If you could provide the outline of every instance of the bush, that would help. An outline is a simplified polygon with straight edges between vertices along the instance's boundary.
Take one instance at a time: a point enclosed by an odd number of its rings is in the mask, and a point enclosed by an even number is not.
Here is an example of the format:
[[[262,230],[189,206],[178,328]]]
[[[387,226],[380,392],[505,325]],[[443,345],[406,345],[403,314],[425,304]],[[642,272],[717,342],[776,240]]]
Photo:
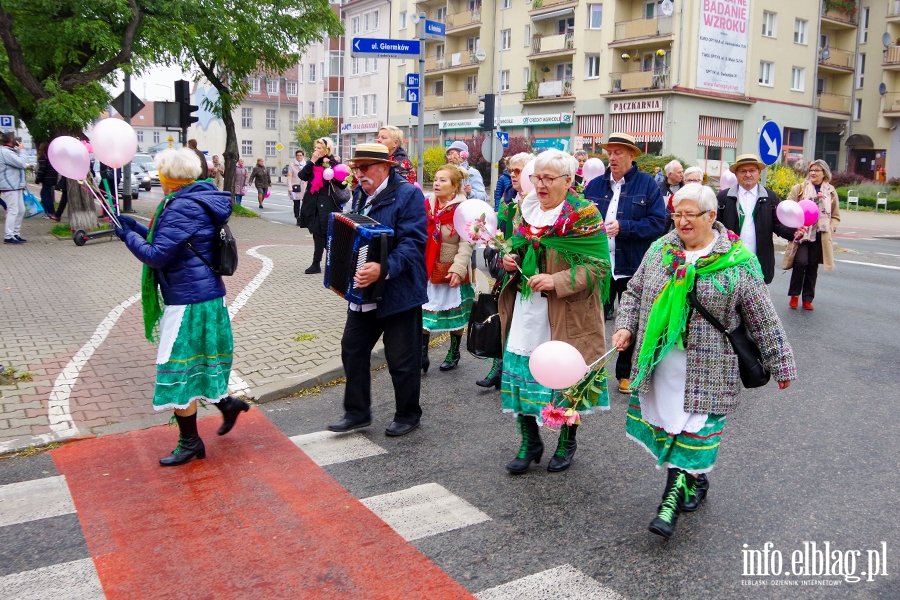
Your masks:
[[[773,190],[780,198],[786,198],[793,186],[804,181],[805,177],[792,168],[783,164],[779,163],[769,167],[767,171],[766,180],[766,186]]]
[[[870,185],[863,188],[866,192],[865,196],[861,190],[859,197],[859,206],[874,208],[876,205],[876,195],[869,189]],[[841,187],[836,189],[839,199],[839,203],[842,209],[847,209],[847,193],[849,189],[860,189],[854,186],[853,188],[845,187]],[[900,198],[895,191],[888,197],[887,208],[891,211],[900,211]],[[878,190],[881,191],[888,191],[886,190]]]
[[[867,179],[862,176],[855,173],[844,171],[832,171],[832,177],[830,183],[835,187],[845,187],[854,186]]]
[[[640,171],[653,175],[655,174],[655,167],[660,167],[660,169],[664,171],[665,165],[673,160],[677,160],[681,163],[683,168],[688,168],[688,164],[674,155],[658,156],[650,154],[643,154],[633,161],[637,164]]]
[[[433,146],[425,149],[424,154],[424,177],[425,181],[418,183],[423,184],[433,182],[434,176],[437,170],[446,163],[444,149],[440,146]],[[418,161],[417,157],[409,157],[415,170],[418,166]]]

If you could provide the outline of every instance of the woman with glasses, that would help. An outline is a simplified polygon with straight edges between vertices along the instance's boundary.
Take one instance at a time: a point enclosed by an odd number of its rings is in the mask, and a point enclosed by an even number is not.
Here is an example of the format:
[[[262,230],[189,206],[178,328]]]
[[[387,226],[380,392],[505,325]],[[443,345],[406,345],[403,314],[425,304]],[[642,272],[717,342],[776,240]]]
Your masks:
[[[704,176],[703,170],[700,167],[694,166],[690,167],[684,171],[683,180],[685,185],[692,184],[702,184]]]
[[[583,184],[584,177],[583,176],[583,169],[584,165],[588,159],[588,155],[586,151],[582,150],[579,150],[574,153],[574,156],[578,163],[578,168],[575,175],[574,182],[576,185]]]
[[[793,241],[785,253],[782,266],[783,270],[792,269],[788,293],[790,297],[789,306],[793,309],[797,308],[802,294],[802,305],[805,310],[813,310],[813,302],[817,277],[818,265],[823,263],[825,271],[834,271],[834,261],[831,234],[835,232],[840,221],[838,196],[835,188],[831,184],[831,170],[824,160],[818,159],[809,164],[807,178],[803,183],[793,186],[786,200],[795,201],[807,199],[816,203],[819,208],[819,218],[817,223],[808,227],[798,228]]]
[[[305,271],[306,275],[322,273],[321,260],[326,246],[329,215],[334,212],[341,212],[343,206],[335,197],[336,189],[346,189],[346,184],[335,179],[326,182],[323,175],[326,168],[334,168],[339,162],[333,154],[334,150],[333,141],[328,137],[321,137],[314,142],[314,151],[297,176],[308,184],[301,203],[299,216],[301,225],[307,227],[314,240],[314,251],[312,263]]]
[[[506,467],[510,473],[526,473],[532,461],[539,463],[544,450],[539,431],[542,409],[557,397],[559,391],[546,388],[535,380],[529,366],[530,355],[539,345],[552,340],[567,342],[579,350],[588,364],[596,361],[606,350],[602,311],[604,296],[608,295],[610,266],[608,244],[602,217],[596,207],[571,189],[577,167],[575,158],[558,150],[546,150],[534,160],[534,174],[529,177],[535,188],[525,196],[512,222],[511,253],[504,255],[502,265],[509,275],[500,295],[499,310],[505,345],[501,388],[502,410],[516,414],[522,441],[518,455]],[[577,418],[574,424],[561,426],[557,448],[547,467],[552,473],[569,468],[576,449],[575,433],[579,422]],[[604,390],[596,396],[594,405],[608,410],[608,397]]]
[[[731,332],[743,322],[761,350],[763,362],[783,390],[797,377],[794,359],[783,328],[771,300],[757,258],[739,239],[716,220],[717,200],[711,188],[691,183],[677,192],[673,200],[675,229],[652,244],[623,294],[612,343],[621,350],[635,343],[630,402],[626,420],[626,434],[656,457],[657,469],[668,468],[666,487],[656,515],[648,527],[651,532],[667,538],[673,534],[680,512],[697,510],[709,487],[707,474],[714,466],[727,414],[738,405],[741,384],[737,357],[726,337],[689,304],[688,292],[695,289],[697,301]]]

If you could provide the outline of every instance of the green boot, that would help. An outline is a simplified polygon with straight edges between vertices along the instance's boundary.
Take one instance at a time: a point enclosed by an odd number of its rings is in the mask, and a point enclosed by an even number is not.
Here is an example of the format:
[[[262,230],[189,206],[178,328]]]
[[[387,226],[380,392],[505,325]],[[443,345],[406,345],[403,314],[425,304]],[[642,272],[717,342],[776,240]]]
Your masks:
[[[502,359],[493,359],[492,367],[488,374],[483,379],[476,381],[476,385],[486,388],[494,387],[499,390],[500,389],[502,373]]]
[[[517,419],[518,426],[522,439],[522,444],[516,458],[509,463],[506,467],[509,472],[516,474],[520,474],[527,471],[532,460],[539,465],[541,459],[544,447],[540,438],[539,430],[535,416],[519,415]]]
[[[461,355],[460,350],[462,335],[450,334],[450,347],[447,355],[442,363],[438,368],[442,371],[448,371],[453,369],[458,365]]]
[[[668,471],[667,483],[662,502],[658,508],[658,513],[647,529],[651,532],[669,539],[674,532],[676,524],[683,505],[689,496],[695,477],[679,469],[671,468]]]
[[[568,469],[571,464],[577,445],[576,437],[577,425],[564,425],[561,427],[558,445],[556,451],[548,463],[548,472],[560,472]]]

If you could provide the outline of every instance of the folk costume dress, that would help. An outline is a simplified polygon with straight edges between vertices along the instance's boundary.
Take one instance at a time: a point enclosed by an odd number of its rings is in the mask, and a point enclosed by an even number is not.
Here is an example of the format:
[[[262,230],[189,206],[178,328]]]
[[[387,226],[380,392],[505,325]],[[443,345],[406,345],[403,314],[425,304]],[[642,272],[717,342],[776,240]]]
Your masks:
[[[610,265],[608,246],[602,218],[594,205],[571,191],[565,200],[553,210],[543,212],[537,194],[532,191],[523,200],[520,209],[512,213],[513,225],[512,247],[521,257],[522,273],[511,273],[501,295],[501,321],[505,321],[505,298],[515,294],[510,322],[504,323],[505,345],[501,383],[502,411],[522,415],[533,416],[542,424],[541,410],[556,397],[557,392],[543,386],[534,379],[529,367],[530,355],[540,344],[552,340],[566,341],[580,348],[587,362],[591,363],[600,357],[605,349],[601,299],[608,294]],[[556,292],[533,292],[524,280],[540,273],[549,273],[564,278],[565,284],[576,296],[564,297]],[[606,411],[609,407],[608,395],[605,390],[596,396],[584,414],[596,407]],[[562,316],[562,325],[554,329],[554,314]],[[585,289],[576,292],[576,280],[586,283]]]
[[[469,267],[474,245],[463,241],[455,230],[453,224],[453,217],[457,206],[466,199],[465,195],[459,194],[443,208],[438,207],[436,197],[426,198],[425,205],[428,222],[428,234],[425,253],[428,281],[427,285],[428,301],[423,307],[423,328],[431,333],[458,331],[467,325],[474,300],[474,288],[470,281]],[[459,286],[452,289],[446,276],[454,272],[464,282]]]

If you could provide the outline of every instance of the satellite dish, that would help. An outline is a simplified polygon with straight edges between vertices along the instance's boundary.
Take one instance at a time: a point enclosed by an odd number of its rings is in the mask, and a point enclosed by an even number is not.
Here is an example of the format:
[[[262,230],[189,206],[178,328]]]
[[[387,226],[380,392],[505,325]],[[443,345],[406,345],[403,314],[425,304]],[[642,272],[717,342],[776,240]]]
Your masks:
[[[882,38],[882,42],[883,44],[886,48],[890,46],[892,41],[890,34],[886,32],[884,32]]]
[[[672,0],[663,0],[660,5],[660,9],[663,15],[667,17],[672,15],[674,11],[674,5]]]
[[[830,52],[828,48],[827,47],[822,49],[821,54],[821,60],[826,61],[830,58]]]
[[[475,53],[475,57],[479,62],[483,62],[486,59],[487,55],[484,49],[479,48]]]
[[[416,24],[419,22],[420,18],[418,13],[412,13],[414,14],[410,15],[409,19],[412,24]]]
[[[887,87],[885,83],[883,81],[879,86],[879,93],[880,95],[884,95],[887,91]]]

